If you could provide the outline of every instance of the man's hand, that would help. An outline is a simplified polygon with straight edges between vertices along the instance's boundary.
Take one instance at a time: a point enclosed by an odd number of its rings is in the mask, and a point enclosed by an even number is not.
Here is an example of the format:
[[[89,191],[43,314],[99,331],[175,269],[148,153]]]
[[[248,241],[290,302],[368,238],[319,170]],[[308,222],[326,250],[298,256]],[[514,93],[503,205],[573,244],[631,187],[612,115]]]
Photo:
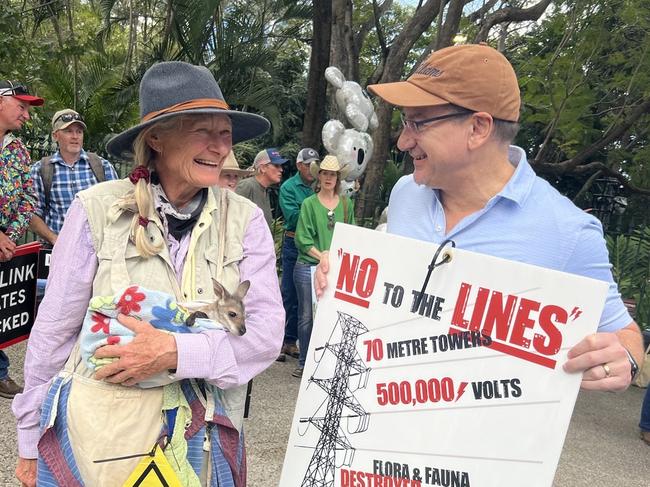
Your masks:
[[[586,337],[573,347],[568,353],[569,360],[564,364],[564,370],[569,373],[583,372],[581,388],[588,390],[619,391],[625,390],[631,382],[631,369],[626,350],[615,333],[596,333]]]
[[[30,229],[52,245],[54,245],[56,241],[58,235],[51,230],[40,216],[33,214],[30,223],[29,227]]]
[[[158,330],[149,323],[135,318],[120,314],[117,321],[134,332],[135,336],[131,342],[125,345],[108,345],[98,348],[94,354],[96,358],[118,358],[115,362],[101,367],[95,375],[95,379],[127,386],[131,386],[162,371],[177,368],[177,351],[175,339],[171,334]]]
[[[13,256],[16,245],[4,232],[0,232],[0,262],[5,262],[11,260]]]
[[[317,266],[314,276],[314,288],[317,299],[321,298],[327,286],[327,274],[329,271],[329,251],[322,251],[320,258],[320,262]]]
[[[16,478],[20,481],[22,487],[36,487],[37,459],[29,459],[19,458],[17,464],[15,471]]]

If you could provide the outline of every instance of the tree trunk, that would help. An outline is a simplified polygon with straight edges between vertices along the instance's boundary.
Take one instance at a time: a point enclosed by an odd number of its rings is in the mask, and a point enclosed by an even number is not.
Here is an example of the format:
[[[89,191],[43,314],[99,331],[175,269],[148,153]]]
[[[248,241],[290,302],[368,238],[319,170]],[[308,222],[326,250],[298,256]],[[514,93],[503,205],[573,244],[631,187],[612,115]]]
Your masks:
[[[61,28],[56,15],[51,15],[50,19],[52,23],[60,50],[63,51],[65,50],[65,47],[61,30]]]
[[[364,181],[356,205],[356,213],[357,221],[363,221],[364,218],[371,218],[375,215],[377,206],[383,203],[380,199],[380,192],[384,177],[384,172],[392,143],[390,136],[392,115],[393,107],[383,102],[379,102],[376,107],[376,112],[378,120],[378,126],[373,135],[374,153],[366,169]]]
[[[373,135],[374,153],[367,167],[364,183],[361,189],[357,206],[357,214],[361,219],[365,215],[369,216],[373,214],[374,208],[378,203],[378,196],[382,185],[384,172],[389,155],[389,151],[391,143],[391,124],[393,107],[379,100],[376,109],[379,124]],[[404,27],[402,31],[393,42],[380,72],[377,70],[372,76],[378,84],[397,81],[401,78],[403,69],[409,52],[425,30],[429,28],[439,13],[442,2],[438,0],[429,0],[416,10],[413,16]]]
[[[324,76],[325,69],[330,65],[330,52],[332,21],[332,5],[331,0],[313,0],[313,33],[307,89],[307,98],[303,123],[302,142],[303,146],[319,150],[321,145],[321,131],[325,120],[327,101],[327,82]]]
[[[452,45],[452,41],[458,30],[464,5],[468,2],[465,0],[450,0],[444,22],[442,22],[437,39],[435,50],[438,50]]]
[[[134,9],[133,0],[129,0],[129,32],[128,45],[126,57],[124,64],[123,77],[125,77],[131,71],[132,61],[133,63],[134,48],[136,40],[136,34],[137,30],[136,21],[134,13]]]
[[[352,0],[331,0],[332,12],[332,27],[331,36],[330,59],[331,64],[339,68],[347,80],[355,80],[352,67],[355,62],[354,55],[354,40],[352,28],[352,23],[353,7]],[[357,68],[357,78],[358,76],[358,66]]]
[[[169,49],[171,41],[171,37],[173,26],[173,19],[174,15],[173,6],[173,2],[169,1],[167,5],[167,10],[166,10],[164,27],[162,45],[162,52],[167,52]]]
[[[67,0],[67,11],[68,25],[70,32],[70,43],[73,49],[72,60],[73,58],[73,109],[78,110],[77,106],[78,96],[79,95],[78,90],[78,71],[79,73],[78,64],[78,55],[76,51],[76,41],[74,31],[74,27],[72,6],[72,2],[69,0]]]

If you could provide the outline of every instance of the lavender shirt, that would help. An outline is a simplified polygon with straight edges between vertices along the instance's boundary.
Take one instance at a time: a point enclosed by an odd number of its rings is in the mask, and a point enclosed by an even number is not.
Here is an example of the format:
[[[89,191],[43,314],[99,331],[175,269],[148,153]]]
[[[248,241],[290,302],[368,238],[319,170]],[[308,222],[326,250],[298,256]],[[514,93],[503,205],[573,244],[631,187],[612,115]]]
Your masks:
[[[77,198],[71,206],[53,251],[51,268],[46,293],[30,336],[25,361],[25,391],[14,398],[12,409],[17,420],[19,456],[23,458],[38,458],[37,445],[40,436],[39,429],[40,410],[53,377],[63,368],[78,338],[85,313],[92,295],[92,286],[98,263],[85,210]],[[269,366],[277,358],[284,333],[284,311],[276,272],[274,246],[268,227],[261,211],[255,208],[243,239],[244,257],[239,265],[241,280],[251,280],[251,287],[245,298],[247,333],[241,337],[235,337],[220,330],[211,330],[196,334],[174,334],[178,351],[177,379],[202,378],[222,388],[229,388],[246,383]],[[181,269],[188,250],[189,239],[183,239],[178,249],[171,253],[175,269]]]

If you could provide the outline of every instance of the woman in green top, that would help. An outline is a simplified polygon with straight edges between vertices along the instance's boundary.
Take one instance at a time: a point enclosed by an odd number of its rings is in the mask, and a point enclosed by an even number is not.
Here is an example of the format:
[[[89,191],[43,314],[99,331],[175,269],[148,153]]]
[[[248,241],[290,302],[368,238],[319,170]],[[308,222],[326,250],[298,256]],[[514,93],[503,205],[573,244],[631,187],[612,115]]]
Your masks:
[[[303,201],[296,230],[295,243],[299,253],[293,274],[298,300],[298,337],[300,345],[299,365],[292,375],[301,378],[304,366],[313,324],[312,315],[311,280],[311,268],[319,263],[322,251],[329,250],[336,222],[355,224],[353,203],[348,197],[339,195],[340,180],[348,173],[335,156],[328,155],[319,163],[313,161],[309,169],[316,180],[316,193]]]

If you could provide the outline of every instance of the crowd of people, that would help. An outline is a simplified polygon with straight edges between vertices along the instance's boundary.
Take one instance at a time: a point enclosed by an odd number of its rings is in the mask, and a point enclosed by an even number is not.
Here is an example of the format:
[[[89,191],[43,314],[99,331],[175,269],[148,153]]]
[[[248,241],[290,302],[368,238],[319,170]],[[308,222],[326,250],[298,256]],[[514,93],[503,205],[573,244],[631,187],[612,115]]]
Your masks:
[[[24,389],[9,377],[7,355],[0,350],[0,396],[12,399],[17,422],[19,458],[16,474],[23,485],[121,485],[141,459],[135,454],[161,447],[183,485],[206,485],[212,475],[235,485],[245,485],[245,448],[242,427],[247,383],[274,361],[298,360],[292,377],[302,378],[313,324],[312,286],[322,295],[329,269],[328,252],[336,223],[355,224],[354,200],[338,192],[348,168],[335,157],[305,146],[295,157],[296,174],[282,182],[283,169],[291,162],[274,147],[260,151],[248,169],[241,169],[231,146],[264,134],[271,126],[264,117],[230,109],[210,70],[181,62],[162,62],[148,69],[140,83],[140,122],[111,139],[106,150],[113,157],[135,161],[129,177],[120,180],[110,162],[82,148],[86,126],[81,114],[69,108],[55,112],[51,124],[58,151],[32,164],[26,146],[13,135],[29,118],[29,108],[45,103],[20,84],[0,81],[0,130],[3,135],[0,172],[0,262],[11,260],[17,241],[29,227],[45,245],[53,246],[50,274],[26,351]],[[402,128],[397,147],[413,157],[415,172],[395,184],[387,211],[386,232],[439,243],[452,237],[458,247],[607,281],[611,286],[598,331],[571,349],[565,371],[582,374],[583,389],[623,390],[630,384],[643,358],[640,330],[623,305],[612,275],[601,227],[595,218],[579,210],[532,171],[521,148],[511,145],[518,128],[520,98],[516,75],[506,58],[485,45],[466,45],[435,51],[407,81],[369,86],[378,97],[402,109]],[[218,285],[234,293],[245,280],[251,284],[243,300],[246,312],[245,332],[238,336],[218,327],[194,333],[169,333],[134,315],[143,299],[130,285],[168,295],[167,311],[178,310],[178,304],[216,300]],[[117,321],[130,335],[110,337],[93,353],[102,366],[92,370],[80,357],[80,334],[92,297],[116,295]],[[270,189],[278,186],[282,221],[281,282],[277,276]],[[650,397],[647,393],[640,424],[642,438],[650,445]],[[166,377],[164,384],[146,389],[136,385],[154,376]],[[109,335],[106,321],[96,325]]]

